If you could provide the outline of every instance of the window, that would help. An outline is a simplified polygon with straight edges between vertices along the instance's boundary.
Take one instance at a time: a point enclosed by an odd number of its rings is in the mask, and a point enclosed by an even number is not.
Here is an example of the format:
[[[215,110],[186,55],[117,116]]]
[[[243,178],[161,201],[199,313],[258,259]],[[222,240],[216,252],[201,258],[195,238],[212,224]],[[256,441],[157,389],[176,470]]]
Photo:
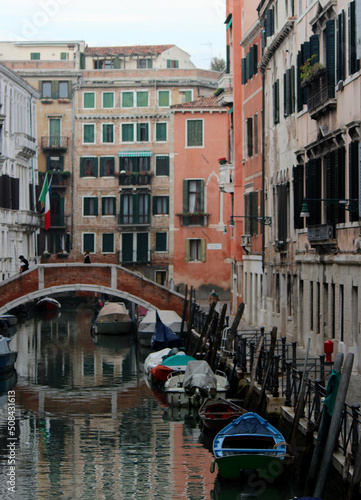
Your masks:
[[[300,216],[303,201],[304,197],[304,165],[299,165],[293,168],[293,195],[294,205],[293,209],[294,215],[294,229],[302,229],[304,226],[304,218]]]
[[[100,160],[100,177],[109,176],[114,176],[115,166],[115,161],[114,157],[101,157]]]
[[[287,117],[294,113],[295,109],[295,69],[293,65],[290,69],[288,69],[284,75],[284,117]]]
[[[80,177],[97,177],[98,175],[98,158],[94,157],[83,157],[81,158],[80,159]]]
[[[63,171],[64,169],[64,157],[62,156],[47,156],[46,159],[46,167],[47,171]]]
[[[278,124],[280,120],[279,111],[279,80],[277,80],[273,85],[273,116],[274,124]]]
[[[111,216],[115,215],[116,211],[116,202],[115,197],[102,197],[102,216]]]
[[[257,74],[258,70],[258,47],[255,43],[255,45],[251,46],[249,50],[246,55],[246,57],[241,60],[241,83],[246,84],[253,76]]]
[[[49,144],[50,146],[55,148],[60,146],[61,142],[61,120],[57,118],[50,118],[49,121]]]
[[[67,60],[68,58],[68,54],[65,52],[61,52],[60,55],[60,59],[63,60]]]
[[[257,155],[258,153],[258,114],[255,114],[254,119],[254,154]]]
[[[150,257],[148,249],[149,247],[149,233],[123,233],[121,241],[122,241],[121,260],[122,263],[137,262],[148,262]]]
[[[205,262],[206,258],[206,243],[204,239],[186,239],[185,244],[185,262]]]
[[[122,107],[134,107],[134,93],[132,92],[122,92],[121,96],[122,102]]]
[[[147,193],[143,193],[133,194],[129,192],[121,195],[120,202],[120,224],[149,224],[149,215],[150,195]]]
[[[104,60],[94,59],[94,69],[103,69],[104,67]]]
[[[102,124],[102,142],[105,143],[113,143],[114,141],[114,125],[112,124]]]
[[[169,107],[170,105],[170,92],[168,91],[159,91],[158,94],[158,103],[159,107]]]
[[[121,128],[122,132],[122,139],[121,137],[122,142],[134,142],[134,124],[122,124]]]
[[[167,123],[156,123],[156,141],[160,142],[164,142],[167,141]]]
[[[186,213],[204,212],[204,180],[203,179],[199,180],[183,180],[183,212]]]
[[[156,283],[162,286],[163,286],[166,284],[167,272],[165,271],[155,271],[155,279]]]
[[[178,68],[179,66],[179,61],[177,60],[172,60],[168,59],[167,62],[167,68]]]
[[[148,172],[150,169],[150,157],[119,157],[119,170],[129,172]]]
[[[150,59],[139,59],[138,62],[138,66],[137,64],[138,69],[152,68],[152,59],[148,58]]]
[[[112,233],[106,233],[102,234],[102,253],[114,253],[114,234]]]
[[[191,102],[193,99],[193,90],[181,90],[179,91],[183,94],[182,99],[182,103]]]
[[[84,197],[83,200],[83,216],[97,216],[98,214],[98,198],[96,197]]]
[[[95,124],[83,124],[83,143],[86,144],[94,144],[95,142]]]
[[[30,54],[30,59],[33,60],[40,60],[40,53],[36,52],[38,53],[33,53],[35,52],[31,53]]]
[[[169,156],[156,156],[156,168],[155,168],[157,177],[158,176],[169,176]]]
[[[102,107],[105,108],[114,108],[114,92],[103,92],[102,97]]]
[[[149,124],[147,123],[138,123],[136,124],[137,136],[137,141],[140,142],[145,142],[149,141]]]
[[[187,120],[187,147],[199,147],[203,146],[203,120]]]
[[[169,213],[169,197],[167,196],[153,196],[153,215],[168,215]]]
[[[60,81],[59,84],[59,98],[62,99],[68,99],[69,95],[69,85],[68,81]]]
[[[93,109],[95,108],[95,93],[93,92],[84,92],[83,97],[83,106],[84,108]]]
[[[359,17],[359,4],[356,9],[356,1],[351,1],[348,6],[348,35],[349,39],[348,50],[348,71],[350,76],[359,70],[360,64],[357,58],[357,46],[359,35],[358,31],[360,27],[359,22],[360,21]]]
[[[279,248],[284,250],[287,244],[288,232],[288,225],[289,189],[289,184],[287,183],[285,184],[277,185],[277,206],[278,238],[278,244]]]
[[[244,198],[245,208],[245,215],[246,217],[244,223],[244,230],[245,234],[254,235],[258,235],[258,223],[257,219],[258,215],[258,192],[252,192],[245,194]]]
[[[42,84],[42,98],[50,98],[52,97],[51,86],[51,82],[49,81],[43,81]]]
[[[85,250],[87,250],[91,253],[95,253],[95,234],[93,233],[83,233],[83,247],[82,251],[84,254]]]
[[[148,91],[137,91],[136,93],[136,97],[137,107],[147,107],[148,105]]]
[[[155,250],[159,252],[166,252],[167,250],[167,233],[165,232],[159,232],[157,233],[156,234],[156,246]]]
[[[253,118],[251,117],[246,120],[247,134],[247,155],[248,157],[252,157],[253,155]]]

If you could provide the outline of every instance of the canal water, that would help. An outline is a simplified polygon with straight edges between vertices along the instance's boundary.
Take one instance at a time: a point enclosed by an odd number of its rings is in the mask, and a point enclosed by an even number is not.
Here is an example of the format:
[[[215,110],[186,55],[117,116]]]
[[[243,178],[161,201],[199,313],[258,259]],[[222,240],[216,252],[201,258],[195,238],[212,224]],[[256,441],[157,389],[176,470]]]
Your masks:
[[[143,373],[143,363],[148,352],[140,351],[131,337],[100,337],[94,340],[90,333],[93,312],[89,307],[62,308],[60,314],[54,318],[39,316],[26,318],[18,324],[17,331],[11,335],[11,348],[18,351],[16,372],[0,379],[0,499],[68,499],[201,500],[205,499],[230,500],[252,499],[271,500],[288,500],[298,493],[288,482],[287,476],[276,483],[267,483],[252,476],[242,483],[230,484],[222,483],[215,473],[210,473],[212,437],[204,432],[196,412],[189,409],[168,408],[164,406],[161,394],[155,394],[146,384]]]

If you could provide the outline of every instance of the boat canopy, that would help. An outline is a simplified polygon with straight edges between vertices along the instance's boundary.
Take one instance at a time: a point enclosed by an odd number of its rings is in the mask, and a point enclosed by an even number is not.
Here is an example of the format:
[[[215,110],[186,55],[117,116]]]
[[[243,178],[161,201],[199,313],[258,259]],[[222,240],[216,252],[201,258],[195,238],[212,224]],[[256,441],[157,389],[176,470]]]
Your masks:
[[[156,321],[152,338],[152,342],[151,347],[153,351],[157,351],[166,347],[178,347],[180,348],[185,346],[181,338],[172,331],[170,327],[166,326],[161,320],[156,310]]]
[[[182,318],[175,312],[171,310],[151,310],[146,314],[140,323],[138,329],[139,331],[152,333],[154,330],[156,322],[156,313],[157,313],[161,321],[167,326],[175,333],[179,333],[181,330]]]
[[[190,360],[187,365],[184,376],[183,385],[185,392],[190,391],[195,388],[199,388],[199,389],[208,393],[212,389],[217,390],[217,379],[209,364],[203,360],[196,360],[194,361]]]

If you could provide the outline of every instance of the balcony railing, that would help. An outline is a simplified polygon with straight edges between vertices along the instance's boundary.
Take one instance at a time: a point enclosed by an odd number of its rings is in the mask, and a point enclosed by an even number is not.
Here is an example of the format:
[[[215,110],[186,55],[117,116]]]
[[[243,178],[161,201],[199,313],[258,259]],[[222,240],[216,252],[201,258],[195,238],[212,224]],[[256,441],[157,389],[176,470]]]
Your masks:
[[[319,113],[323,112],[329,108],[334,108],[336,105],[335,93],[334,86],[329,84],[327,76],[326,68],[319,68],[311,77],[302,84],[308,90],[307,101],[308,110],[312,118],[316,119]]]
[[[127,172],[123,173],[121,172],[119,175],[119,185],[125,186],[134,185],[150,185],[151,183],[152,174],[150,172],[140,173]]]
[[[37,146],[34,138],[24,133],[15,133],[15,152],[16,156],[27,159],[31,158],[35,155]]]
[[[64,151],[68,149],[68,137],[66,136],[45,136],[41,138],[41,146],[43,150],[62,150]]]
[[[233,193],[234,191],[234,165],[232,164],[227,163],[225,164],[220,164],[219,167],[220,176],[219,179],[219,186],[220,190],[229,193]]]
[[[70,180],[69,171],[68,173],[59,171],[48,171],[49,176],[52,180],[51,184],[52,188],[56,188],[65,189],[70,185]],[[39,184],[42,185],[44,181],[45,176],[45,172],[39,172]]]
[[[119,214],[118,217],[118,224],[121,225],[125,226],[134,225],[149,225],[150,223],[150,215],[149,213],[147,214],[135,214],[129,215]]]
[[[132,252],[124,251],[118,251],[118,260],[119,264],[146,264],[151,262],[151,254],[152,256],[151,250],[147,249],[143,250],[145,251],[141,251],[133,250]]]
[[[179,216],[180,224],[182,226],[208,226],[208,218],[210,214],[208,213],[178,213],[177,216]]]

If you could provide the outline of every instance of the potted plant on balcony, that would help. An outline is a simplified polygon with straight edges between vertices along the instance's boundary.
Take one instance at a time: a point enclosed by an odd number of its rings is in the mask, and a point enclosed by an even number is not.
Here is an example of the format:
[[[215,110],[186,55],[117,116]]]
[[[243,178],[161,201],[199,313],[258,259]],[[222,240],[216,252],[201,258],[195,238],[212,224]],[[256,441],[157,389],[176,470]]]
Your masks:
[[[319,75],[324,73],[327,70],[321,62],[313,63],[313,61],[318,55],[314,54],[309,58],[308,58],[304,64],[300,67],[301,73],[300,71],[301,86],[305,87],[310,85],[314,79],[318,77]]]
[[[223,165],[228,163],[227,159],[224,157],[220,157],[222,158],[218,158],[218,161],[220,165]]]

